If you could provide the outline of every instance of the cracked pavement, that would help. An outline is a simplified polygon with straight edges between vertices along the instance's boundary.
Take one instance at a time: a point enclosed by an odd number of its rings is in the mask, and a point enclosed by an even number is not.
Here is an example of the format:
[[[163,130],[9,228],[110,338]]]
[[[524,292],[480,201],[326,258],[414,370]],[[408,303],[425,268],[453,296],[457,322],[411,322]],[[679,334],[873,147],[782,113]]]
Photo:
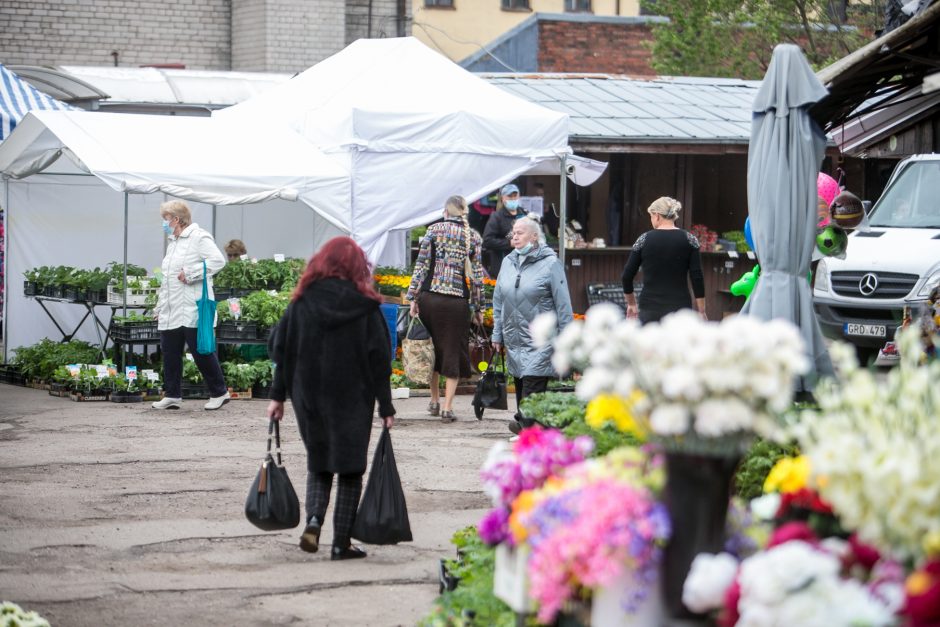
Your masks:
[[[263,533],[245,521],[244,498],[263,456],[266,439],[265,400],[233,401],[217,412],[202,411],[202,401],[186,401],[182,410],[158,412],[147,404],[79,403],[50,396],[45,391],[0,384],[0,598],[39,612],[55,626],[199,624],[204,625],[413,625],[428,613],[437,594],[437,559],[454,554],[448,539],[455,530],[478,521],[488,504],[480,489],[478,470],[492,444],[509,436],[506,426],[512,411],[486,411],[482,422],[474,419],[469,396],[458,396],[455,407],[459,422],[447,425],[425,415],[426,397],[395,401],[399,417],[392,432],[397,462],[407,498],[414,541],[395,546],[364,546],[370,556],[364,560],[331,563],[328,551],[307,555],[296,546],[301,529]],[[282,431],[283,459],[302,502],[304,494],[305,456],[289,406]],[[327,547],[332,536],[332,520],[326,520],[322,538]],[[376,421],[371,442],[374,447],[380,432]]]

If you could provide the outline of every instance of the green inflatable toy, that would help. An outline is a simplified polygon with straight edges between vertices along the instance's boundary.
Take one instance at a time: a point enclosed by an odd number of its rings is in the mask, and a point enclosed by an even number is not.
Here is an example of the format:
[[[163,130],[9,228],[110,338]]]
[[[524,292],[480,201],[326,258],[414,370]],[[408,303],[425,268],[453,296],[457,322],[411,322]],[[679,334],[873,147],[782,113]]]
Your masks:
[[[756,264],[753,269],[745,274],[738,280],[731,284],[730,289],[731,294],[735,296],[740,296],[749,297],[755,286],[760,274],[760,266]]]

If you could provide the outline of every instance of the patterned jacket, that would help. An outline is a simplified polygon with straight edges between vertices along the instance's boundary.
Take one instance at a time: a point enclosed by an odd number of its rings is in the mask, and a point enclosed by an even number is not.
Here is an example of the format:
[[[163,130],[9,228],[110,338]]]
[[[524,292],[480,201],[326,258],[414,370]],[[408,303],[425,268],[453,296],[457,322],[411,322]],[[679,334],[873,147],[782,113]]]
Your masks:
[[[482,291],[484,272],[481,264],[482,252],[482,239],[476,231],[466,227],[461,220],[446,219],[429,226],[426,234],[420,243],[419,253],[410,285],[406,297],[410,301],[414,301],[420,291],[429,291],[440,294],[469,297],[472,309],[479,310],[482,306]],[[465,282],[465,261],[467,257],[467,230],[471,238],[469,256],[471,265],[470,290]]]

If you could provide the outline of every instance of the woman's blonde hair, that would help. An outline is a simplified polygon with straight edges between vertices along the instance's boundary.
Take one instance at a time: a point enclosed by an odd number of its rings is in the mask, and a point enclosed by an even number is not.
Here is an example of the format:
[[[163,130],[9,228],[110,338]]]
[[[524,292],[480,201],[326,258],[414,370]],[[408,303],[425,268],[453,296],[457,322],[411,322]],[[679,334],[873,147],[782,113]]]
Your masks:
[[[232,239],[224,247],[226,254],[230,256],[239,256],[247,254],[247,248],[243,241],[236,239]]]
[[[181,200],[171,200],[160,205],[160,212],[161,216],[172,216],[178,218],[181,226],[185,227],[191,224],[192,220],[191,210],[187,204]]]
[[[546,241],[544,233],[542,229],[540,220],[537,214],[529,213],[516,221],[516,223],[525,228],[529,232],[536,235],[539,245],[545,245]]]
[[[682,207],[680,202],[670,197],[663,196],[657,199],[649,206],[647,210],[650,215],[657,214],[668,220],[676,220]]]
[[[466,241],[465,253],[466,253],[464,268],[466,280],[470,280],[472,276],[472,265],[470,261],[470,257],[472,249],[472,234],[467,215],[467,201],[463,196],[457,195],[453,195],[446,200],[445,205],[445,213],[448,217],[461,218],[463,225],[464,236]]]

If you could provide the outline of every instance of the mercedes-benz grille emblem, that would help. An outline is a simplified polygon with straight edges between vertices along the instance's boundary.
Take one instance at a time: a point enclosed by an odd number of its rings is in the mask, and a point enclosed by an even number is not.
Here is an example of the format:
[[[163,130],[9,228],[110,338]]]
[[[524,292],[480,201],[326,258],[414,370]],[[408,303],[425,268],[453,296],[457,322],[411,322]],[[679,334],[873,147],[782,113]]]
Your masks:
[[[876,290],[878,286],[878,281],[877,276],[873,273],[866,273],[860,280],[858,286],[859,292],[864,296],[871,296]]]

